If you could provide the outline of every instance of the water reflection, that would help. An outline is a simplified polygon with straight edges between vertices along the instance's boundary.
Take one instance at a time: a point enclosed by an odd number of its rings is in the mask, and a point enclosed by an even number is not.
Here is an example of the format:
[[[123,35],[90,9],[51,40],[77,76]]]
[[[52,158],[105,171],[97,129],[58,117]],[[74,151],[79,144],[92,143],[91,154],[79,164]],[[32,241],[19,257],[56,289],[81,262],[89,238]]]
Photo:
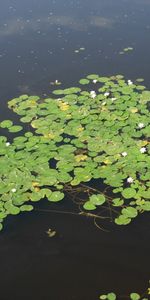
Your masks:
[[[78,31],[84,31],[89,30],[89,27],[94,27],[111,28],[114,22],[113,20],[106,18],[98,16],[92,16],[91,18],[87,18],[87,20],[81,20],[81,19],[63,15],[55,15],[53,16],[45,17],[36,19],[31,18],[31,19],[24,20],[20,18],[10,20],[6,23],[0,26],[0,38],[19,34],[20,35],[27,34],[29,30],[31,32],[44,33],[45,31],[45,35],[48,30],[53,26],[61,26]],[[61,28],[56,28],[61,31]]]
[[[0,94],[4,101],[20,92],[19,86],[27,85],[31,88],[30,93],[33,89],[39,93],[45,89],[47,94],[49,91],[49,82],[58,78],[65,84],[74,84],[76,80],[88,73],[95,72],[108,75],[109,74],[122,73],[129,78],[142,77],[146,79],[146,83],[149,84],[148,76],[149,72],[149,68],[147,61],[149,56],[150,44],[149,34],[150,26],[150,21],[149,16],[150,10],[147,0],[145,4],[141,0],[128,1],[130,0],[113,1],[95,0],[91,3],[89,0],[85,2],[79,1],[60,0],[54,1],[46,1],[36,0],[21,2],[16,0],[13,4],[8,0],[1,4],[0,19],[0,67],[1,71]],[[120,57],[119,53],[124,47],[134,47],[134,52]],[[85,51],[77,54],[74,52],[81,47],[85,47]],[[142,47],[145,41],[147,47]],[[9,89],[3,88],[9,85]]]

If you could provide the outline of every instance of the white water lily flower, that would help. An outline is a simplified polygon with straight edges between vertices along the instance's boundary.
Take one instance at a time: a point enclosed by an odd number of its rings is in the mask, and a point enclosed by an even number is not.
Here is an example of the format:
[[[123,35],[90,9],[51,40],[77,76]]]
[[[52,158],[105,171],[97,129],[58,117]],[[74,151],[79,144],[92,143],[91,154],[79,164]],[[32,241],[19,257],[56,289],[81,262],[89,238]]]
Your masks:
[[[11,190],[14,194],[16,191],[16,189],[14,188]]]
[[[101,103],[103,104],[101,105],[106,105],[106,101],[105,101]]]
[[[91,94],[91,98],[93,98],[93,100],[96,96],[96,94]]]
[[[139,123],[138,126],[140,129],[144,127],[145,126],[144,123]]]
[[[6,143],[7,148],[10,144],[9,142],[6,142]]]
[[[121,153],[123,157],[127,156],[127,152],[123,152]]]
[[[146,147],[142,147],[140,150],[141,153],[145,153],[146,151]]]
[[[97,79],[94,79],[93,82],[95,85],[97,83]]]
[[[132,177],[128,177],[127,180],[128,183],[133,183],[134,179]]]
[[[132,85],[134,83],[130,80],[128,80],[128,85]]]
[[[105,97],[106,95],[106,97],[110,95],[110,93],[109,92],[105,92],[104,95]]]
[[[96,92],[95,91],[91,91],[90,94],[91,98],[95,98],[96,96]]]
[[[118,98],[111,98],[112,101],[114,101]]]
[[[93,90],[89,92],[91,93],[89,94],[95,94],[97,93]]]

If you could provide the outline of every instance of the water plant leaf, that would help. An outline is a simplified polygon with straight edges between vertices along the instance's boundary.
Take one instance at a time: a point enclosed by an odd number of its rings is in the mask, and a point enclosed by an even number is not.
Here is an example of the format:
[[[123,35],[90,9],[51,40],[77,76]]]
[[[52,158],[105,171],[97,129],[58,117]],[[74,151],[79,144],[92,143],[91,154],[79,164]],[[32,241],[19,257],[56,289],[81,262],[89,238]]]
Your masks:
[[[100,295],[99,299],[103,300],[107,299],[107,295]]]
[[[107,294],[107,299],[110,300],[116,300],[116,294],[115,294],[112,292]]]
[[[130,295],[130,299],[135,300],[137,300],[141,299],[140,295],[136,293],[131,293]]]
[[[137,210],[135,208],[131,207],[125,207],[127,208],[123,208],[121,212],[122,212],[122,214],[128,218],[135,218],[138,214]]]
[[[51,202],[56,202],[61,201],[64,197],[64,193],[63,193],[59,191],[55,191],[54,193],[53,191],[49,199]]]
[[[124,204],[124,200],[119,198],[115,198],[111,201],[113,201],[113,206],[114,206],[118,207],[123,205]]]
[[[24,212],[25,211],[32,211],[33,210],[33,206],[31,205],[23,205],[20,207],[20,211]]]
[[[14,126],[9,127],[9,132],[15,133],[20,131],[24,128],[23,127],[18,125],[14,125]]]
[[[141,209],[145,211],[150,211],[150,201],[146,201],[145,200],[144,205],[142,201]]]
[[[90,201],[86,201],[88,202],[85,202],[83,206],[85,210],[95,210],[96,208],[96,206]]]
[[[0,125],[1,128],[8,128],[12,126],[13,124],[14,123],[10,120],[5,120],[1,122]]]
[[[131,222],[131,218],[129,218],[125,215],[120,215],[119,217],[115,218],[115,223],[118,225],[126,225],[130,223]]]
[[[122,196],[127,199],[133,198],[136,194],[136,190],[132,188],[125,188],[122,192]]]
[[[87,76],[87,78],[92,80],[100,78],[99,77],[99,75],[95,74],[91,74]]]
[[[89,84],[89,80],[87,79],[80,79],[79,83],[83,85]]]
[[[105,196],[101,194],[96,194],[98,195],[93,195],[89,197],[90,204],[91,203],[95,205],[100,205],[104,204],[105,200],[106,202]]]

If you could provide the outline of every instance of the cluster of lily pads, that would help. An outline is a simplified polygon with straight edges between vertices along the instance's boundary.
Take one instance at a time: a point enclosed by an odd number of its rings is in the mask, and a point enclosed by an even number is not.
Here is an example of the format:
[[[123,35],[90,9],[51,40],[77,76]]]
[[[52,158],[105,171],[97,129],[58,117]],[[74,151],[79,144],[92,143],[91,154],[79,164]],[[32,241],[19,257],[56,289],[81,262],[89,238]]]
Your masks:
[[[108,206],[117,209],[115,224],[127,224],[140,213],[150,210],[150,120],[149,115],[150,93],[142,84],[140,79],[134,83],[130,80],[126,81],[122,75],[104,77],[94,74],[80,80],[78,86],[64,89],[55,89],[48,98],[42,99],[37,96],[22,95],[8,102],[9,108],[19,115],[21,124],[16,125],[10,120],[5,120],[0,123],[3,133],[0,138],[0,229],[4,219],[11,214],[16,215],[23,211],[29,211],[33,209],[31,203],[46,198],[51,202],[56,202],[63,199],[65,190],[68,186],[75,188],[84,182],[87,186],[93,179],[103,183],[111,189],[111,197],[102,191],[95,192],[83,201],[83,210],[98,210],[100,206]],[[5,136],[11,136],[10,140]]]
[[[123,296],[119,298],[123,299],[136,300],[149,300],[147,299],[149,298],[144,296],[139,295],[141,294],[135,293],[131,293],[128,298],[126,295],[124,298]],[[115,293],[111,292],[111,293],[101,295],[99,298],[101,300],[115,300],[119,299]],[[149,288],[147,293],[147,296],[148,296],[149,292]]]
[[[130,293],[130,295],[128,296],[124,295],[126,296],[122,296],[118,297],[114,292],[108,292],[110,293],[100,295],[99,298],[101,300],[117,300],[122,299],[137,300],[147,300],[149,299],[150,291],[150,287],[148,287],[146,291],[140,295],[139,293],[135,292]]]

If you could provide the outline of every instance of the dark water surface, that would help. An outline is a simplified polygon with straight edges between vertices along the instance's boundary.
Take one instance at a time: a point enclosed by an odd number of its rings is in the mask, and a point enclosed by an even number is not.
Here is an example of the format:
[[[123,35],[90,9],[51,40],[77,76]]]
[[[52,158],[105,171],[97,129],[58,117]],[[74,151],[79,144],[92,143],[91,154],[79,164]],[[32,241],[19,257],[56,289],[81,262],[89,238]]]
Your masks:
[[[150,89],[150,0],[144,0],[71,0],[0,0],[0,92],[1,110],[0,119],[11,117],[15,118],[12,112],[8,112],[7,105],[8,100],[22,93],[37,94],[47,94],[52,90],[51,81],[60,80],[65,88],[86,75],[95,72],[103,75],[124,74],[129,79],[133,80],[139,77],[145,78],[145,83]],[[149,255],[150,251],[150,219],[149,214],[140,217],[131,226],[121,227],[105,224],[110,229],[108,233],[99,230],[93,224],[93,219],[74,215],[33,211],[35,212],[23,214],[17,217],[9,218],[3,231],[0,235],[0,300],[97,300],[99,294],[113,290],[122,294],[135,290],[141,292],[146,288],[150,275]],[[76,207],[72,206],[71,199],[67,199],[57,206],[44,203],[40,204],[40,208],[45,208],[75,211]],[[46,232],[50,227],[58,232],[54,238],[48,238]],[[133,51],[123,54],[118,53],[127,47],[133,47]],[[86,48],[78,52],[74,52],[80,48]]]

